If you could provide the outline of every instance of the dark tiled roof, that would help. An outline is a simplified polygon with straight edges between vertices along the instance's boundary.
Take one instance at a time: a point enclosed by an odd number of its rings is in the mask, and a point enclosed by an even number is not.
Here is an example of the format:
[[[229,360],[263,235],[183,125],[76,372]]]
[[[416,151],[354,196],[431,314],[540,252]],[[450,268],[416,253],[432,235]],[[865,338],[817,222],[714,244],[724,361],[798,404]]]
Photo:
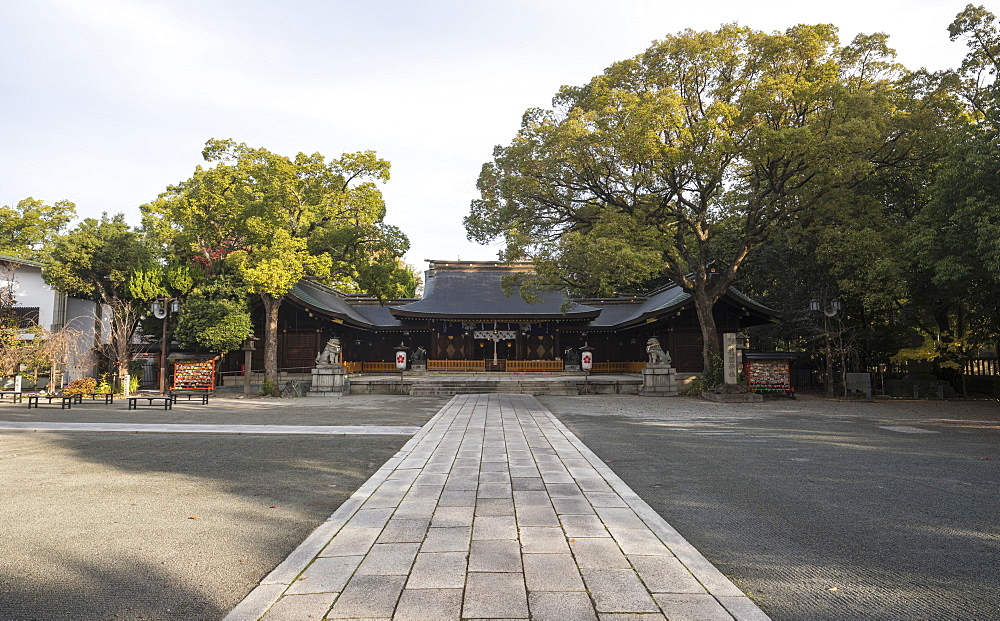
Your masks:
[[[569,302],[564,310],[567,297],[559,292],[538,292],[539,301],[531,303],[524,300],[516,289],[506,296],[501,285],[501,278],[514,271],[497,267],[475,269],[464,266],[431,270],[426,274],[424,298],[411,303],[392,307],[392,314],[399,318],[425,318],[486,319],[490,320],[563,319],[585,320],[597,317],[601,312],[600,308]]]
[[[300,280],[288,294],[288,297],[306,307],[359,326],[372,327],[376,325],[345,301],[343,294],[335,290],[312,281]]]
[[[362,328],[399,328],[407,326],[406,319],[499,320],[521,321],[566,319],[584,323],[595,328],[621,329],[639,324],[648,319],[678,310],[690,303],[692,297],[679,286],[671,285],[645,295],[606,299],[570,301],[560,292],[538,292],[539,302],[531,303],[525,301],[516,289],[506,296],[501,285],[502,276],[530,270],[521,264],[512,266],[497,262],[436,262],[426,274],[424,297],[416,300],[397,300],[384,303],[362,296],[347,296],[336,290],[312,281],[301,280],[288,296],[304,306]],[[759,304],[731,287],[725,296],[731,302],[770,317],[781,318],[781,313]]]

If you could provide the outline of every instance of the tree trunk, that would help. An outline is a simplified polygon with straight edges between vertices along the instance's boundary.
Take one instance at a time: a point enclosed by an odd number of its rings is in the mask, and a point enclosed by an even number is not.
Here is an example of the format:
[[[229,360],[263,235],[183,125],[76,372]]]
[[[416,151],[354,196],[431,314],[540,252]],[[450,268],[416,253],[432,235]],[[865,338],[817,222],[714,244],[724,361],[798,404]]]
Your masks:
[[[265,293],[260,293],[265,313],[264,373],[265,379],[271,382],[271,394],[275,396],[279,395],[278,382],[278,337],[278,312],[282,301],[281,297],[275,297]]]
[[[722,379],[720,375],[721,365],[719,339],[713,313],[714,302],[709,294],[702,286],[694,288],[692,295],[703,339],[703,352],[704,378],[707,386],[711,388],[717,383],[721,383]]]

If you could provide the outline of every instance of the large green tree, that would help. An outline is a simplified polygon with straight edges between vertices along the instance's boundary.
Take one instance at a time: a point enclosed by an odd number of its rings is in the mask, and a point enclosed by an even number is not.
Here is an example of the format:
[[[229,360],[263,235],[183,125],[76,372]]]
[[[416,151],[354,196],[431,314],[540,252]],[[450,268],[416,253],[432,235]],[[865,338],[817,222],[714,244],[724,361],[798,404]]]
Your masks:
[[[63,293],[96,302],[98,311],[95,323],[99,344],[102,339],[102,326],[107,322],[109,330],[105,352],[121,373],[125,373],[132,354],[130,344],[139,321],[144,313],[146,303],[161,292],[158,276],[150,278],[150,274],[158,275],[160,271],[155,248],[145,237],[126,223],[122,213],[110,217],[104,213],[100,219],[86,218],[67,233],[55,239],[43,260],[43,277],[46,283]],[[111,317],[101,318],[105,306],[111,310]]]
[[[29,197],[18,202],[14,207],[6,206],[0,207],[0,253],[19,258],[39,260],[55,237],[66,228],[76,215],[74,203],[66,200],[60,200],[51,205],[39,200]]]
[[[691,294],[703,333],[705,371],[711,370],[720,346],[711,308],[733,282],[749,256],[774,231],[853,188],[879,170],[900,165],[912,154],[911,131],[929,115],[901,84],[908,74],[897,65],[884,35],[861,35],[843,47],[832,25],[801,25],[773,34],[729,24],[713,32],[687,31],[667,37],[635,58],[616,63],[584,86],[561,88],[550,109],[527,110],[518,134],[509,146],[495,148],[493,161],[484,165],[478,184],[481,192],[465,222],[470,238],[484,243],[504,237],[510,258],[532,258],[537,264],[541,286],[570,287],[585,293],[605,293],[661,277],[670,278]]]
[[[210,166],[197,168],[192,178],[169,188],[158,199],[143,207],[145,228],[169,244],[179,256],[188,256],[210,276],[227,272],[238,278],[246,292],[257,295],[264,310],[265,377],[277,384],[277,318],[284,297],[302,277],[315,277],[349,291],[362,291],[382,297],[414,294],[413,273],[398,261],[409,245],[404,233],[384,222],[385,204],[377,184],[389,179],[389,163],[370,151],[347,154],[328,160],[319,153],[291,158],[229,140],[209,140],[202,154]]]

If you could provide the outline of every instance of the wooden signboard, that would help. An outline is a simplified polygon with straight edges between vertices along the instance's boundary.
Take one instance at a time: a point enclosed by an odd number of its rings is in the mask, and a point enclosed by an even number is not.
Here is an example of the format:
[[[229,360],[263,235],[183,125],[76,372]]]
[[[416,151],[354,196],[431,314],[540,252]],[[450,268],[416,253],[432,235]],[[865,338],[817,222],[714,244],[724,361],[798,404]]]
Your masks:
[[[205,361],[178,361],[174,362],[173,390],[189,390],[193,389],[214,390],[215,382],[215,359]]]
[[[774,391],[791,393],[793,389],[791,385],[791,361],[787,359],[749,359],[746,364],[745,369],[748,386],[752,391]]]

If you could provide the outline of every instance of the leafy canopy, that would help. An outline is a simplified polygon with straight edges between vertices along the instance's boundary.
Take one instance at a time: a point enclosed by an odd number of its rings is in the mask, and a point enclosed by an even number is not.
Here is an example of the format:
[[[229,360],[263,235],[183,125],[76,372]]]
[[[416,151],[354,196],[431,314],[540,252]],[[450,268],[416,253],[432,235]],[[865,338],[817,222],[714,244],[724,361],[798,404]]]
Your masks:
[[[40,200],[29,197],[19,201],[15,207],[5,206],[0,207],[0,254],[38,261],[57,235],[65,229],[76,215],[75,206],[72,202],[64,200],[49,205]]]

